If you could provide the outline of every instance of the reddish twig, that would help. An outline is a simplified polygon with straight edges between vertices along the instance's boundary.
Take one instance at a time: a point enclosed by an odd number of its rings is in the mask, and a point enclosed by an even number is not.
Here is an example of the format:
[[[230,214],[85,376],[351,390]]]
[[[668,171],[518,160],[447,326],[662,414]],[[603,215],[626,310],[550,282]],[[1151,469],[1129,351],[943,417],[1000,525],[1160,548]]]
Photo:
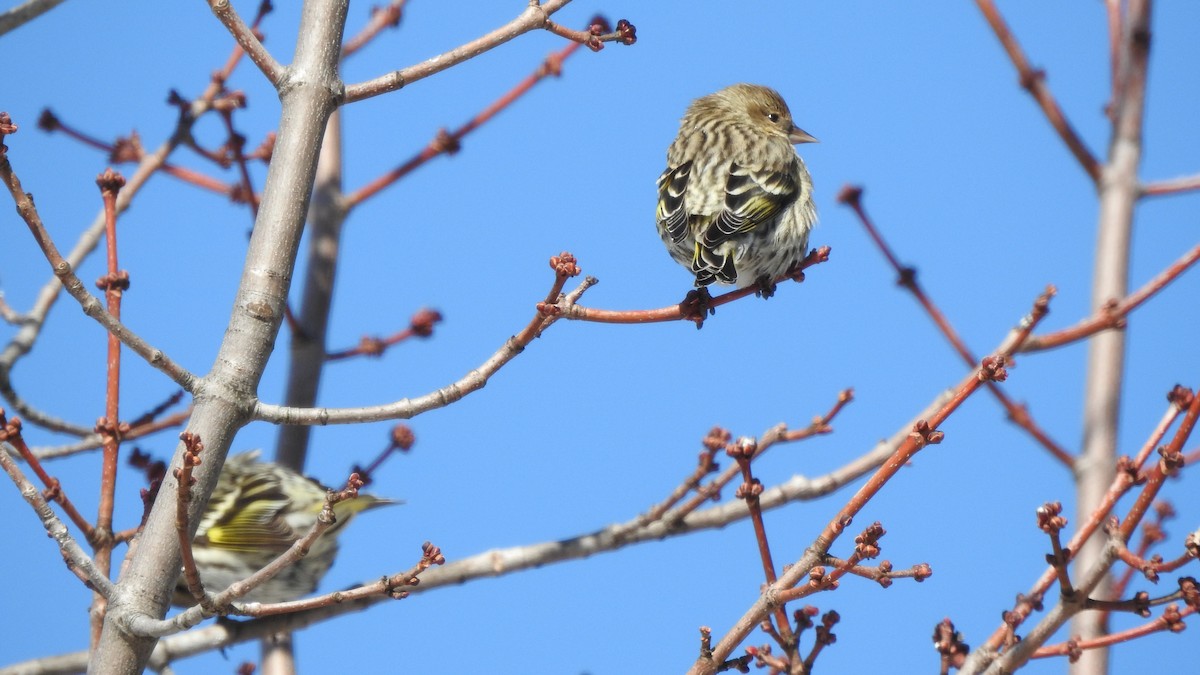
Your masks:
[[[64,122],[48,109],[44,109],[38,121],[38,128],[51,133],[60,131],[77,141],[105,152],[111,162],[116,164],[140,162],[145,159],[146,153],[136,133],[128,138],[120,138],[114,143],[108,143],[88,135]],[[193,185],[227,197],[233,198],[238,192],[235,188],[216,179],[193,170],[163,161],[157,170]]]
[[[1193,392],[1182,385],[1176,385],[1167,395],[1167,399],[1170,404],[1167,410],[1138,453],[1134,458],[1132,464],[1136,469],[1140,470],[1178,416],[1191,405]]]
[[[783,424],[777,425],[762,434],[755,440],[756,451],[755,458],[759,457],[777,443],[799,441],[813,436],[833,432],[830,424],[834,418],[853,398],[853,390],[848,389],[839,392],[838,401],[825,416],[813,420],[807,428],[790,430]],[[735,464],[727,468],[709,484],[697,488],[694,496],[668,512],[665,507],[657,517],[674,522],[678,522],[700,507],[704,502],[717,499],[722,488],[738,475],[740,468]],[[706,448],[722,439],[716,449],[722,448],[728,442],[729,432],[715,427],[704,441]]]
[[[1128,567],[1120,580],[1114,586],[1115,596],[1123,594],[1135,573],[1140,573],[1146,580],[1157,584],[1162,573],[1171,573],[1190,563],[1196,559],[1195,551],[1187,550],[1170,560],[1165,560],[1158,554],[1146,557],[1151,548],[1167,538],[1162,526],[1162,520],[1161,516],[1143,525],[1143,534],[1136,552],[1131,550],[1121,542],[1115,542],[1116,556]]]
[[[694,292],[679,304],[651,310],[608,310],[585,307],[572,303],[559,302],[555,304],[544,303],[539,305],[539,311],[562,316],[568,319],[606,323],[636,324],[685,320],[694,321],[698,327],[702,325],[706,315],[713,313],[717,307],[760,292],[759,286],[750,286],[702,300],[698,312]],[[827,245],[813,250],[789,272],[775,279],[775,284],[790,280],[803,281],[805,269],[828,261],[831,249]]]
[[[616,31],[611,31],[603,18],[597,16],[587,30],[580,31],[569,29],[547,19],[543,27],[550,32],[587,47],[594,52],[602,50],[606,42],[617,42],[624,45],[633,45],[636,41],[636,27],[624,19],[619,20]]]
[[[121,348],[119,340],[111,333],[106,335],[107,343],[106,397],[105,418],[98,422],[97,431],[104,437],[99,510],[97,525],[100,540],[106,539],[111,534],[117,466],[117,453],[121,438],[119,416]],[[107,275],[96,282],[105,295],[107,311],[116,321],[120,321],[123,291],[129,287],[129,274],[119,269],[116,230],[116,196],[125,182],[123,178],[109,169],[96,180],[103,196],[106,227]],[[108,557],[102,550],[97,550],[97,564],[107,574]],[[101,549],[105,542],[101,541]]]
[[[191,415],[192,410],[190,406],[188,409],[165,417],[156,421],[147,421],[136,425],[132,423],[128,425],[128,430],[122,433],[122,439],[126,441],[136,440],[167,429],[178,427],[187,422]],[[58,446],[32,448],[33,453],[41,460],[56,459],[100,448],[103,441],[101,436],[97,434],[91,434],[76,443]]]
[[[192,475],[194,468],[202,463],[201,454],[204,448],[202,440],[196,435],[190,432],[183,432],[180,436],[184,449],[181,468],[176,469],[174,474],[179,486],[177,493],[175,528],[180,549],[183,574],[189,593],[207,611],[211,611],[213,607],[211,598],[206,593],[194,560],[188,507],[193,497],[191,489],[197,481]]]
[[[404,6],[407,0],[392,0],[385,7],[373,6],[370,11],[370,19],[357,35],[344,42],[342,49],[342,58],[343,62],[375,38],[386,28],[397,28],[401,20]]]
[[[1171,444],[1162,450],[1163,458],[1151,472],[1133,507],[1121,522],[1120,529],[1115,536],[1126,542],[1129,535],[1123,531],[1130,532],[1139,525],[1150,503],[1157,495],[1164,476],[1161,472],[1176,463],[1180,456],[1178,449],[1195,424],[1196,412],[1200,412],[1200,396],[1191,396],[1187,400],[1190,423],[1185,419]],[[1110,486],[1095,509],[1081,524],[1063,549],[1075,553],[1107,519],[1119,500],[1140,480],[1136,466],[1128,459],[1118,460],[1117,471]],[[979,648],[987,651],[996,650],[1006,643],[1015,627],[1019,625],[1033,612],[1041,609],[1041,598],[1058,577],[1058,571],[1052,565],[1035,581],[1029,594],[1021,596],[1012,611],[1006,612],[1006,620]],[[1153,486],[1150,481],[1154,474],[1159,474],[1153,481]]]
[[[63,489],[59,480],[48,473],[38,458],[31,451],[25,442],[22,433],[22,422],[18,417],[8,418],[0,407],[0,442],[7,442],[17,449],[18,453],[32,469],[45,488],[39,497],[47,501],[57,503],[71,521],[83,534],[90,542],[94,536],[94,528],[70,500]],[[0,450],[0,454],[6,454],[4,450]]]
[[[692,491],[697,489],[704,477],[720,469],[714,460],[715,454],[729,443],[732,437],[729,431],[715,426],[701,442],[703,449],[699,454],[697,466],[672,492],[666,499],[639,516],[633,524],[627,528],[626,532],[621,532],[616,536],[624,536],[628,532],[633,532],[661,519],[665,513]],[[734,474],[736,466],[730,470],[730,479]]]
[[[901,570],[895,570],[887,560],[874,567],[858,565],[853,562],[826,555],[822,564],[844,569],[846,573],[877,582],[884,588],[890,587],[892,580],[902,578],[911,578],[918,582],[922,582],[932,576],[934,570],[926,563],[919,563],[909,568]]]
[[[105,416],[97,422],[96,431],[103,439],[103,450],[98,512],[92,544],[95,549],[94,557],[98,570],[105,575],[110,574],[113,545],[113,516],[118,463],[118,453],[122,432],[128,429],[128,425],[121,425],[119,414],[121,359],[121,343],[114,334],[106,334],[107,350]],[[119,269],[116,224],[117,217],[116,198],[125,181],[123,177],[108,168],[96,181],[103,198],[106,232],[107,274],[97,281],[97,286],[104,292],[107,312],[116,321],[120,322],[122,294],[129,285],[129,273]],[[98,642],[107,605],[105,598],[98,593],[94,595],[91,613],[93,647]]]
[[[1161,457],[1151,470],[1145,474],[1145,481],[1128,513],[1121,520],[1116,536],[1123,542],[1128,542],[1133,533],[1134,528],[1138,527],[1156,499],[1166,479],[1178,472],[1182,465],[1182,447],[1191,434],[1200,416],[1200,395],[1193,395],[1179,427],[1170,443],[1158,450]]]
[[[1094,649],[1131,641],[1138,638],[1164,631],[1178,633],[1187,628],[1182,619],[1197,612],[1195,607],[1186,607],[1181,610],[1175,605],[1169,605],[1164,611],[1162,616],[1141,626],[1113,633],[1091,640],[1070,640],[1060,645],[1046,646],[1037,649],[1030,658],[1044,658],[1056,656],[1076,656],[1086,649]]]
[[[847,185],[839,193],[837,200],[853,210],[871,238],[897,274],[897,284],[910,292],[934,322],[938,329],[968,366],[973,366],[978,360],[955,330],[942,312],[916,281],[916,268],[902,265],[866,212],[862,202],[862,187]],[[1006,411],[1009,420],[1026,431],[1064,466],[1071,467],[1075,463],[1072,455],[1050,437],[1034,420],[1025,405],[1016,403],[994,382],[987,382],[988,388]]]
[[[778,601],[785,602],[800,599],[818,592],[837,589],[842,578],[860,565],[861,560],[876,558],[880,552],[878,542],[886,532],[877,520],[863,530],[855,539],[855,549],[851,556],[844,560],[825,555],[822,559],[827,562],[833,561],[833,570],[827,570],[823,567],[814,567],[809,574],[809,583],[779,592]],[[885,565],[890,571],[890,562]]]
[[[395,424],[391,430],[388,444],[368,466],[364,468],[356,464],[352,468],[353,473],[358,474],[364,486],[370,484],[373,480],[374,473],[381,467],[383,463],[397,451],[408,453],[415,444],[415,435],[410,427],[404,424]]]
[[[440,130],[435,137],[427,146],[401,165],[345,196],[344,203],[347,209],[352,208],[392,185],[434,158],[443,154],[450,155],[456,154],[461,148],[462,139],[496,116],[549,76],[561,76],[563,62],[579,49],[579,44],[573,43],[547,57],[535,71],[490,105],[454,131]]]
[[[747,437],[743,437],[725,446],[726,455],[733,459],[742,477],[742,484],[738,486],[735,497],[745,502],[753,528],[766,583],[770,585],[778,581],[759,499],[763,489],[762,483],[753,474],[751,463],[758,453],[757,440]],[[779,644],[793,648],[795,644],[784,604],[782,602],[775,606],[774,611]]]
[[[1015,37],[1008,27],[992,0],[975,0],[1018,72],[1021,86],[1036,100],[1051,124],[1093,182],[1099,184],[1102,168],[1100,163],[1088,148],[1071,125],[1046,84],[1044,71],[1032,68]]]
[[[383,338],[368,336],[362,337],[358,346],[354,348],[332,352],[326,354],[326,360],[331,361],[344,359],[354,356],[363,355],[373,357],[379,357],[390,347],[414,337],[418,337],[424,339],[432,336],[435,325],[441,321],[443,317],[438,311],[426,308],[418,311],[411,317],[409,327],[390,336]]]
[[[1105,330],[1124,327],[1128,315],[1180,276],[1200,260],[1200,244],[1198,244],[1136,291],[1120,300],[1112,300],[1095,314],[1071,327],[1042,335],[1036,335],[1030,338],[1021,351],[1030,352],[1049,349],[1080,340]]]

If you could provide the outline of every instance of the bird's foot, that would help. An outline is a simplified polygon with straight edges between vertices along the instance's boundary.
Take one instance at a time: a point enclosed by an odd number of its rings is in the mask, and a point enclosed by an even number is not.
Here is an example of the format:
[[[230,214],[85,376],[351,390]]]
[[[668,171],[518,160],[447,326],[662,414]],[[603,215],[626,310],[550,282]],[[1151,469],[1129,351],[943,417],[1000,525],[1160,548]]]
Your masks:
[[[715,308],[710,306],[712,298],[707,288],[703,286],[688,292],[683,301],[679,305],[682,318],[695,322],[697,329],[701,328],[708,315],[715,314]]]
[[[755,283],[757,287],[756,295],[764,299],[769,299],[774,295],[777,287],[773,279],[765,275],[758,278]]]

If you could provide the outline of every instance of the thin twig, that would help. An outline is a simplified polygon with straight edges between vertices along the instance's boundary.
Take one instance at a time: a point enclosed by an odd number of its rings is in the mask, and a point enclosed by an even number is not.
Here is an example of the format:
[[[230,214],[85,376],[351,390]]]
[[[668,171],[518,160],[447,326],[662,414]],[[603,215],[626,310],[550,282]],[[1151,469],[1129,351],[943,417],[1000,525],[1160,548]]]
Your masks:
[[[341,360],[356,356],[364,355],[374,357],[380,357],[389,348],[414,337],[425,339],[432,337],[434,326],[442,320],[442,315],[438,311],[426,308],[418,311],[410,320],[410,326],[385,338],[370,336],[361,337],[358,347],[330,352],[324,357],[329,361]]]
[[[977,4],[1016,68],[1018,72],[1021,87],[1030,93],[1042,109],[1048,120],[1094,183],[1099,184],[1102,172],[1102,166],[1071,125],[1046,84],[1044,72],[1033,68],[992,0],[976,0]]]
[[[173,472],[179,486],[177,493],[175,527],[181,554],[181,564],[184,578],[188,591],[205,611],[213,611],[212,599],[207,594],[196,566],[193,554],[192,539],[188,514],[189,504],[192,500],[192,488],[197,481],[192,475],[195,467],[202,463],[203,442],[197,435],[184,431],[180,436],[184,449],[181,467]]]
[[[833,419],[852,398],[852,390],[840,391],[838,401],[824,417],[815,420],[808,427],[790,430],[783,424],[776,425],[759,436],[756,441],[756,459],[778,443],[796,442],[815,435],[832,432],[830,425]],[[697,488],[695,495],[675,508],[657,515],[668,522],[678,522],[696,510],[705,502],[717,499],[722,489],[737,476],[741,469],[735,464],[728,467],[716,478],[706,485]],[[718,448],[722,447],[729,439],[725,439]]]
[[[451,132],[442,129],[427,146],[401,165],[346,195],[343,200],[346,209],[352,208],[390,186],[439,155],[453,155],[461,149],[462,139],[496,116],[546,78],[561,75],[563,62],[581,47],[578,43],[573,43],[549,55],[535,71],[463,125]]]
[[[829,523],[800,558],[773,584],[766,588],[751,608],[735,623],[707,657],[698,659],[689,671],[689,675],[709,675],[750,635],[779,599],[781,592],[791,589],[823,559],[832,545],[852,522],[853,518],[882,487],[923,448],[942,441],[942,432],[936,430],[985,380],[1003,379],[1006,375],[1003,365],[1012,352],[1020,346],[1047,312],[1048,295],[1044,294],[1035,301],[1032,312],[1023,320],[1019,331],[1006,337],[995,354],[984,359],[976,370],[967,376],[956,388],[948,401],[926,420],[919,421],[889,457]]]
[[[529,31],[547,27],[550,16],[568,4],[572,0],[547,0],[543,2],[532,1],[515,19],[485,35],[421,63],[398,70],[362,83],[349,85],[345,89],[344,103],[349,103],[393,91],[452,67],[501,45]]]
[[[92,434],[75,443],[57,446],[35,446],[31,448],[33,454],[40,460],[58,459],[80,453],[97,449],[102,446],[103,440],[100,434]],[[127,441],[136,440],[164,430],[181,426],[190,418],[192,410],[188,409],[168,416],[156,421],[148,421],[137,425],[131,424],[128,430],[122,434],[122,438]]]
[[[230,0],[207,0],[210,7],[215,15],[227,29],[253,62],[257,65],[272,85],[278,88],[282,77],[283,66],[275,60],[259,39],[253,28],[245,23],[233,7]]]
[[[760,292],[760,288],[752,285],[700,301],[697,312],[697,303],[692,294],[682,303],[661,308],[646,310],[609,310],[586,307],[561,300],[556,304],[545,303],[539,307],[548,315],[561,316],[568,319],[605,323],[636,324],[688,320],[696,322],[698,326],[702,324],[706,315],[720,306]],[[803,270],[827,261],[831,250],[827,245],[809,252],[805,259],[797,264],[793,271],[782,275],[774,281],[778,283],[793,279],[800,281],[804,279]]]
[[[33,507],[49,536],[57,543],[70,570],[87,585],[105,597],[112,597],[114,587],[111,581],[97,569],[93,561],[74,539],[66,525],[58,518],[41,493],[21,472],[19,467],[9,453],[17,451],[6,442],[0,442],[0,467],[8,474],[24,499]]]
[[[930,317],[936,326],[955,351],[970,368],[979,362],[940,309],[918,283],[916,269],[902,264],[866,212],[862,202],[862,187],[846,185],[838,194],[838,201],[850,207],[897,275],[897,285],[909,291]],[[1042,428],[1034,421],[1026,406],[1015,402],[994,382],[987,382],[988,388],[1006,411],[1009,420],[1028,432],[1034,439],[1064,466],[1069,468],[1073,466],[1074,458]]]
[[[342,63],[375,38],[386,28],[397,28],[401,20],[404,6],[408,0],[391,0],[385,7],[372,6],[370,19],[357,35],[345,41],[342,48]]]
[[[1156,294],[1178,278],[1200,260],[1200,244],[1198,244],[1136,291],[1119,301],[1113,300],[1103,306],[1090,317],[1068,328],[1046,334],[1033,336],[1022,348],[1020,352],[1032,352],[1055,348],[1088,337],[1105,330],[1124,327],[1127,316]]]
[[[84,313],[95,320],[124,344],[187,391],[193,391],[197,377],[171,359],[163,352],[152,346],[110,314],[93,295],[88,292],[83,283],[73,272],[71,263],[62,257],[41,220],[31,198],[25,193],[6,156],[0,158],[0,179],[8,188],[20,214],[53,270],[67,292],[79,302]]]
[[[1200,175],[1192,175],[1171,179],[1151,182],[1142,184],[1140,191],[1141,196],[1158,196],[1182,194],[1200,189]]]
[[[1059,656],[1069,656],[1085,650],[1100,648],[1131,641],[1135,639],[1161,632],[1179,632],[1186,628],[1183,619],[1196,613],[1196,609],[1192,607],[1184,607],[1181,611],[1177,606],[1172,605],[1165,609],[1162,616],[1140,626],[1108,634],[1092,640],[1076,640],[1060,645],[1039,647],[1032,655],[1030,659],[1045,658]]]
[[[996,629],[981,646],[972,652],[971,658],[977,661],[987,658],[987,654],[994,654],[1006,641],[1007,635],[1035,611],[1040,610],[1040,601],[1056,579],[1058,573],[1054,565],[1047,567],[1034,583],[1027,594],[1021,594],[1012,611],[1005,613],[1010,618]],[[1137,467],[1130,462],[1119,465],[1110,485],[1097,506],[1078,526],[1074,534],[1063,548],[1074,553],[1106,522],[1119,500],[1134,486],[1138,474]],[[1188,396],[1185,403],[1190,410],[1200,398]],[[1178,410],[1182,399],[1176,398],[1169,405]],[[1157,434],[1157,428],[1151,435]],[[1132,528],[1139,524],[1134,522]]]
[[[34,456],[25,442],[22,432],[22,424],[19,418],[8,418],[0,408],[0,440],[12,444],[8,447],[15,448],[16,456],[25,460],[39,480],[45,487],[42,497],[46,500],[59,504],[67,516],[89,542],[94,539],[94,527],[82,514],[69,498],[58,479],[48,473],[40,461]]]
[[[616,550],[638,543],[653,542],[706,530],[719,529],[746,518],[746,510],[742,504],[729,502],[693,513],[679,522],[658,521],[642,528],[637,519],[571,538],[487,551],[449,563],[422,576],[420,585],[408,589],[410,593],[420,593],[481,578],[490,578]],[[282,632],[293,631],[387,600],[385,596],[378,595],[354,602],[345,602],[297,613],[237,623],[221,622],[159,641],[149,667],[160,667],[181,658]],[[764,509],[779,508],[792,502],[814,500],[831,494],[867,473],[891,456],[908,434],[914,419],[891,436],[829,473],[814,477],[796,476],[764,491],[760,499]],[[949,393],[940,393],[915,419],[926,419],[949,400]],[[86,663],[86,651],[51,658],[68,663]]]
[[[100,481],[100,494],[96,524],[91,542],[94,548],[95,563],[100,573],[109,576],[111,569],[111,558],[114,545],[113,535],[113,517],[118,465],[118,454],[123,428],[119,415],[121,368],[121,346],[117,337],[110,333],[105,336],[107,349],[106,370],[105,416],[98,421],[97,430],[104,439]],[[110,168],[100,175],[96,181],[103,198],[106,227],[106,262],[107,274],[96,283],[104,291],[107,313],[119,322],[121,314],[121,300],[129,282],[128,273],[120,271],[118,263],[117,221],[116,199],[126,180]],[[96,592],[89,612],[91,620],[91,643],[93,647],[98,643],[107,607],[107,598]]]
[[[445,407],[482,388],[493,375],[522,352],[539,334],[560,317],[554,316],[547,317],[539,311],[523,331],[509,339],[485,362],[456,381],[436,391],[414,398],[403,399],[387,404],[354,408],[299,408],[258,402],[253,413],[254,419],[279,424],[347,424],[356,422],[407,419],[431,410]],[[588,278],[566,297],[572,302],[596,282]],[[561,273],[556,276],[555,284],[561,284]]]
[[[242,609],[233,606],[235,601],[261,586],[307,555],[313,544],[337,521],[333,506],[344,500],[356,498],[361,482],[356,474],[352,474],[342,491],[328,491],[321,511],[308,531],[287,549],[269,563],[246,578],[209,597],[197,605],[169,619],[157,620],[144,615],[130,618],[129,631],[136,636],[161,637],[185,630],[214,615],[220,610],[233,607],[234,613],[243,613]],[[186,498],[180,497],[178,508],[186,511]],[[182,525],[182,534],[186,536],[187,522]],[[181,491],[185,486],[180,484]]]

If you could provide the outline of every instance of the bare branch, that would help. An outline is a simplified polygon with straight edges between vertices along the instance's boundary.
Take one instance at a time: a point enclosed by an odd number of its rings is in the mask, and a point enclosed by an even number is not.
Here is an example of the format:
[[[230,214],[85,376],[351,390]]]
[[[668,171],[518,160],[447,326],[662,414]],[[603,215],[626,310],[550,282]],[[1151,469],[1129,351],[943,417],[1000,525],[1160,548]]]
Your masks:
[[[407,419],[428,411],[444,407],[483,387],[492,376],[519,354],[550,325],[557,320],[557,316],[546,317],[539,312],[522,332],[510,338],[485,362],[458,380],[434,392],[410,399],[404,399],[388,404],[355,408],[297,408],[257,402],[254,412],[255,419],[278,424],[303,424],[307,425],[344,424],[356,422]],[[595,280],[586,280],[569,295],[576,299],[593,284]],[[561,281],[555,281],[560,288]]]
[[[634,543],[647,543],[706,530],[722,528],[746,518],[746,507],[736,500],[695,512],[680,520],[666,519],[646,524],[641,517],[568,539],[488,551],[451,562],[422,574],[420,585],[409,588],[409,594],[425,592],[444,586],[458,585],[474,579],[496,577],[559,562],[585,558],[601,553],[619,550]],[[390,597],[382,594],[304,611],[237,623],[235,629],[221,623],[165,638],[158,643],[150,663],[153,668],[178,659],[284,631],[294,631],[346,613],[359,611]],[[813,500],[833,493],[879,466],[903,444],[917,421],[931,417],[952,398],[949,391],[940,394],[914,418],[866,452],[827,474],[811,477],[797,475],[782,483],[766,489],[759,498],[762,508],[768,510],[778,508],[792,502]],[[52,658],[70,663],[75,659],[86,659],[84,652]],[[13,664],[15,669],[25,664]]]
[[[976,0],[977,4],[1016,68],[1020,79],[1021,87],[1030,93],[1042,109],[1048,120],[1093,182],[1098,184],[1101,178],[1102,166],[1071,125],[1046,84],[1044,71],[1035,69],[1029,63],[1019,44],[996,7],[992,0]]]
[[[897,275],[897,285],[909,291],[930,317],[955,351],[969,367],[973,366],[978,360],[938,306],[917,282],[917,268],[902,265],[897,257],[867,214],[862,204],[862,187],[848,185],[839,192],[838,201],[849,206],[855,213],[871,238],[884,255]],[[1055,442],[1043,428],[1035,422],[1026,405],[1016,404],[995,382],[987,382],[988,389],[1007,412],[1008,419],[1026,431],[1065,467],[1071,467],[1075,459],[1059,443]]]
[[[259,68],[274,87],[279,88],[283,74],[283,66],[274,59],[255,33],[254,29],[245,23],[233,7],[230,0],[207,0],[214,14],[229,31],[247,55]]]
[[[0,14],[0,37],[61,4],[65,0],[27,0],[27,1]]]
[[[4,182],[16,204],[18,212],[24,220],[64,288],[79,302],[84,313],[92,318],[133,351],[146,360],[148,364],[163,372],[185,390],[193,391],[197,377],[169,358],[165,353],[149,344],[108,312],[94,296],[87,291],[82,281],[74,274],[72,264],[62,257],[41,220],[31,198],[23,189],[6,156],[0,159],[0,181]]]
[[[1074,326],[1047,334],[1033,336],[1022,347],[1021,352],[1032,352],[1055,348],[1090,336],[1105,330],[1124,327],[1127,316],[1183,274],[1200,260],[1200,244],[1198,244],[1136,291],[1119,301],[1113,300],[1103,305],[1090,317],[1081,321]]]
[[[57,543],[70,570],[86,584],[104,597],[111,597],[114,589],[112,582],[97,569],[93,561],[74,539],[66,526],[56,515],[39,490],[27,480],[11,456],[17,451],[8,442],[0,442],[0,466],[9,476],[22,496],[35,510],[49,537]]]
[[[362,83],[349,85],[345,90],[344,103],[350,103],[396,90],[449,68],[488,51],[532,30],[546,27],[550,16],[568,4],[572,0],[549,0],[542,2],[532,0],[525,10],[513,20],[487,34],[449,51],[412,66],[398,70]]]
[[[1156,196],[1175,195],[1200,190],[1200,174],[1147,183],[1141,186],[1140,195],[1145,196]]]

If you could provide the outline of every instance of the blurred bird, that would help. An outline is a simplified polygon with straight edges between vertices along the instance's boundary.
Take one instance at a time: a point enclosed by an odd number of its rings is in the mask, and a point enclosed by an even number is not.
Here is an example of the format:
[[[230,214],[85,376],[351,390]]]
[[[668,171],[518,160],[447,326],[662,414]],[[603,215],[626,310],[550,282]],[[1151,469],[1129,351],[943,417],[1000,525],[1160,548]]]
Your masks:
[[[258,460],[259,450],[228,457],[199,524],[193,544],[193,557],[206,590],[211,593],[221,592],[234,582],[243,580],[275,559],[311,529],[323,507],[328,488],[281,465]],[[337,539],[342,529],[358,512],[398,502],[361,493],[356,498],[338,502],[333,508],[337,520],[312,545],[307,555],[240,599],[244,602],[283,602],[311,594],[333,563],[338,548]],[[181,574],[172,601],[181,606],[196,605]]]
[[[764,86],[737,84],[695,100],[685,112],[678,135],[667,151],[667,168],[658,179],[657,228],[672,257],[695,275],[695,287],[704,287],[714,282],[742,287],[757,283],[765,297],[773,293],[773,282],[804,257],[809,233],[816,220],[810,175],[793,145],[818,140],[794,125],[788,106],[777,92]]]

